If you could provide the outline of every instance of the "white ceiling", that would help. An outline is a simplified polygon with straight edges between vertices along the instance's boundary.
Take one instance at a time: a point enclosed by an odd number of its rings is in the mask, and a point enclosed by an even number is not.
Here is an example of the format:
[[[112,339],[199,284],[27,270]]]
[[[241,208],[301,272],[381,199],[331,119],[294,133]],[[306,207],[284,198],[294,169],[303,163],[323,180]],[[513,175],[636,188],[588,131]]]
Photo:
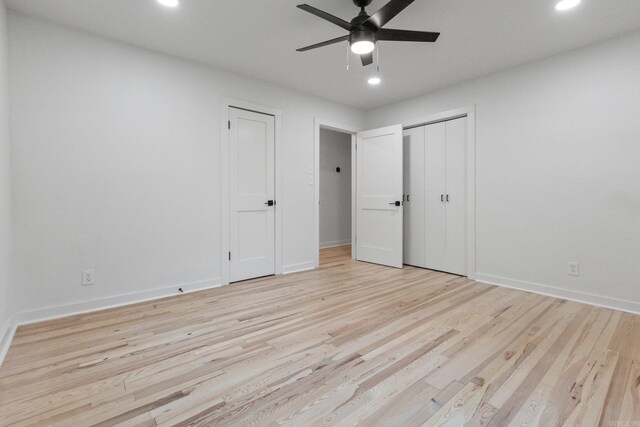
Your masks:
[[[351,71],[346,71],[347,45],[343,43],[303,53],[294,52],[296,48],[346,34],[343,30],[296,8],[296,4],[306,2],[349,21],[358,11],[350,0],[182,0],[178,9],[163,8],[154,0],[5,0],[9,8],[172,55],[208,63],[216,67],[269,81],[358,108],[368,110],[415,96],[443,86],[470,79],[628,32],[640,28],[640,0],[584,0],[576,9],[560,13],[553,8],[557,0],[417,0],[388,24],[388,28],[439,31],[443,34],[436,44],[380,42],[380,64],[383,83],[377,87],[368,86],[365,79],[375,71],[374,65],[363,68],[355,55],[351,59]],[[386,0],[375,0],[367,10],[371,13],[385,4]]]

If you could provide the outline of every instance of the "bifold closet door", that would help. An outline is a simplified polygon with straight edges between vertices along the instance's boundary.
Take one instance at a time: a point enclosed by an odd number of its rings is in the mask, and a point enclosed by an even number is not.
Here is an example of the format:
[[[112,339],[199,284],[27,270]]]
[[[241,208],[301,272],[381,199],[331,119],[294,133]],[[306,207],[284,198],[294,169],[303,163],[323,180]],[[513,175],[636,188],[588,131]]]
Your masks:
[[[446,122],[446,194],[445,198],[446,212],[446,265],[442,270],[456,274],[466,275],[466,142],[466,118],[460,118]]]
[[[443,271],[447,271],[446,240],[446,140],[446,123],[443,122],[426,126],[425,149],[425,259],[424,264],[426,268]]]
[[[425,126],[404,130],[403,139],[404,165],[404,224],[403,251],[404,263],[412,266],[424,267],[425,259],[425,208],[424,204],[425,178]]]

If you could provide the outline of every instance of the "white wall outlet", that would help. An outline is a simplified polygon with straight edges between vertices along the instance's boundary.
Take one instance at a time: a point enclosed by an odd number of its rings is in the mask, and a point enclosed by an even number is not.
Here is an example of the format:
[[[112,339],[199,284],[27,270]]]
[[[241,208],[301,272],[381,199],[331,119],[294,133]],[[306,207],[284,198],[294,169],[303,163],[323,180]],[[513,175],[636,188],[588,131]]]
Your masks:
[[[568,265],[568,274],[572,276],[580,276],[580,264],[577,262],[569,262]]]
[[[92,269],[86,269],[88,270],[83,270],[82,275],[82,285],[85,286],[94,285],[95,283],[94,270]]]

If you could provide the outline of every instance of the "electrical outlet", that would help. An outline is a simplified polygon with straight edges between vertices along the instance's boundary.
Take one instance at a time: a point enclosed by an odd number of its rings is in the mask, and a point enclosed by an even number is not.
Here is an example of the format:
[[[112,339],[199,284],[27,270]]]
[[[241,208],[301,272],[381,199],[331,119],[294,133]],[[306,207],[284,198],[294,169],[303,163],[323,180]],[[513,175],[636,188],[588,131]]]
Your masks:
[[[85,286],[93,285],[95,284],[94,277],[94,270],[92,269],[86,269],[88,270],[83,270],[82,275],[82,285]]]
[[[577,262],[569,262],[568,265],[568,275],[575,276],[580,276],[580,264]]]

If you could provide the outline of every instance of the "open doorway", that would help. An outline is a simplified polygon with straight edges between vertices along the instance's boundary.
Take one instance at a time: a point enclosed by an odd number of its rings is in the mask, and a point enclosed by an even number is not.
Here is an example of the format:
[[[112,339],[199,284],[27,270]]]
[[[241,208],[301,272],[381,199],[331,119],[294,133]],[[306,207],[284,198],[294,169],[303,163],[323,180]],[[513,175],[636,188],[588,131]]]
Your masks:
[[[320,131],[319,156],[319,185],[320,189],[319,200],[319,244],[321,249],[341,247],[350,253],[350,248],[352,241],[352,181],[351,134],[321,127]]]
[[[321,253],[339,253],[343,256],[349,254],[353,257],[351,246],[354,236],[355,221],[353,217],[355,205],[354,197],[355,173],[355,130],[337,124],[316,120],[315,145],[315,195],[316,207],[315,214],[316,268],[321,264]]]

